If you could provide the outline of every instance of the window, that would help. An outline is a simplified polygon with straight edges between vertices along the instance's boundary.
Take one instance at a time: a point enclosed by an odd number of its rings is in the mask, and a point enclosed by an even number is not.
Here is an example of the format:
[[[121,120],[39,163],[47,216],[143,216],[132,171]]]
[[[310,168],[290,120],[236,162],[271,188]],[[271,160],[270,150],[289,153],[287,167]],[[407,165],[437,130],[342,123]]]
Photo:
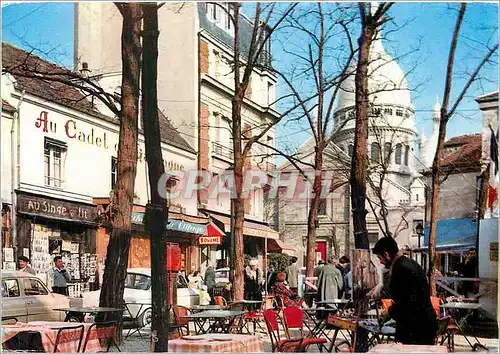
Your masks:
[[[371,144],[371,160],[374,162],[380,162],[380,144],[379,144],[376,142],[375,142]]]
[[[117,177],[117,159],[114,157],[112,157],[111,160],[111,189],[115,189]]]
[[[405,147],[404,163],[406,167],[407,165],[408,167],[409,161],[409,152],[410,148],[407,144]]]
[[[219,52],[214,50],[213,52],[214,58],[214,74],[215,78],[219,79],[220,75],[221,57]]]
[[[318,209],[318,215],[327,215],[327,200],[325,199],[320,199]]]
[[[379,237],[378,232],[369,232],[368,235],[368,240],[370,244],[376,243],[378,241]]]
[[[349,144],[348,147],[348,153],[349,157],[352,157],[353,156],[353,152],[354,148],[352,144]]]
[[[399,165],[401,164],[402,160],[402,145],[403,144],[399,143],[396,145],[395,156],[395,163]]]
[[[274,87],[273,83],[269,82],[267,84],[267,104],[268,106],[272,104],[273,103],[273,99],[274,93],[273,95]]]
[[[208,18],[213,21],[217,21],[218,17],[218,13],[217,4],[211,3],[207,3],[206,6],[206,13]]]
[[[151,279],[149,276],[141,274],[131,273],[127,273],[127,276],[125,280],[125,288],[140,290],[148,290],[151,286]]]
[[[63,142],[52,139],[45,137],[44,156],[45,182],[45,186],[50,186],[60,188],[62,187],[63,175],[63,163],[67,148],[67,145]]]
[[[419,199],[419,194],[416,194],[416,200],[418,203]]]
[[[385,163],[389,163],[392,161],[390,161],[392,150],[392,145],[389,141],[389,143],[385,143],[384,148],[384,159]]]
[[[27,296],[46,295],[48,295],[48,291],[44,285],[38,279],[30,278],[23,278],[25,279],[21,279],[21,281],[23,285],[24,290],[24,294]]]
[[[14,279],[5,279],[7,280],[2,280],[2,297],[19,297],[20,295],[18,281]]]
[[[388,115],[392,115],[393,114],[393,110],[390,108],[385,108],[384,110],[384,114]]]
[[[347,115],[348,115],[348,119],[354,119],[355,117],[355,112],[356,111],[352,110],[350,111],[349,111]]]
[[[234,12],[234,5],[230,3],[228,5],[228,10],[226,14],[226,28],[227,30],[231,30],[233,25],[231,17]]]
[[[412,235],[415,237],[419,236],[418,232],[418,228],[422,228],[422,233],[423,231],[423,224],[424,226],[423,220],[415,219],[417,220],[413,220],[413,231]]]
[[[372,110],[372,114],[375,116],[379,116],[381,112],[381,109],[379,108],[373,108]]]
[[[403,115],[403,111],[401,110],[396,110],[396,116],[402,117]]]

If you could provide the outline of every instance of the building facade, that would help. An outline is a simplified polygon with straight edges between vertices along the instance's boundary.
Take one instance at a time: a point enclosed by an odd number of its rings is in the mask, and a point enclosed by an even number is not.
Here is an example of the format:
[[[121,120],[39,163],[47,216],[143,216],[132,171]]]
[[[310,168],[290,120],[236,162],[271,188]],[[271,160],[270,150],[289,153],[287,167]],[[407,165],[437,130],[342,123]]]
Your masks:
[[[215,182],[232,167],[231,103],[234,83],[232,70],[234,31],[230,17],[233,11],[230,3],[167,3],[159,9],[158,107],[166,115],[182,137],[197,151],[197,170],[209,172]],[[92,73],[101,76],[100,83],[111,91],[119,84],[121,60],[116,54],[120,51],[121,16],[112,3],[80,3],[75,5],[75,71],[85,62]],[[277,77],[271,70],[254,69],[242,109],[242,128],[252,135],[259,133],[263,123],[279,117],[273,106]],[[200,216],[209,218],[216,236],[217,244],[201,244],[200,263],[208,259],[226,260],[229,243],[231,210],[229,196],[203,190],[198,194],[197,211]],[[278,233],[269,228],[265,215],[263,188],[258,188],[250,193],[245,210],[245,253],[260,259],[265,252],[267,238],[271,249],[279,249]],[[255,145],[245,167],[270,171],[275,167],[272,160],[261,156],[268,151]],[[240,42],[243,48],[248,47],[253,24],[246,16],[240,15]],[[272,127],[263,139],[267,145],[274,146],[275,131]]]
[[[16,256],[23,255],[30,257],[33,268],[43,277],[55,254],[61,254],[76,281],[74,285],[75,294],[84,289],[97,286],[102,274],[110,228],[109,219],[110,199],[116,180],[116,163],[119,128],[118,118],[103,114],[80,92],[68,86],[28,78],[14,74],[2,81],[2,129],[2,180],[2,203],[5,203],[3,218],[10,228],[8,236],[4,240],[4,247],[13,249]],[[208,218],[198,216],[197,201],[190,198],[180,198],[169,202],[171,207],[169,230],[169,236],[180,245],[183,251],[183,266],[187,269],[195,269],[199,266],[198,237],[205,235]],[[149,200],[149,186],[147,176],[143,133],[139,137],[133,223],[135,224],[129,260],[129,267],[149,266],[149,240],[144,229],[143,220],[144,209]],[[197,153],[180,135],[166,118],[160,114],[162,149],[166,171],[182,172],[197,169]],[[36,65],[53,70],[65,70],[3,42],[2,51],[3,65],[11,67],[28,59],[28,65]],[[10,258],[4,266],[15,267]],[[14,210],[16,215],[7,221],[7,215],[11,216]]]

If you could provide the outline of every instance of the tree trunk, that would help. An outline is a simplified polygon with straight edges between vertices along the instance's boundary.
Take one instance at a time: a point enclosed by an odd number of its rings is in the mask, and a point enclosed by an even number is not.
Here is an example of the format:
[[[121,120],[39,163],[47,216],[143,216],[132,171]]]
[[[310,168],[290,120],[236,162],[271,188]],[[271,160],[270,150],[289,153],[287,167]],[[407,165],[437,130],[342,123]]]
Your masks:
[[[245,159],[242,152],[241,125],[241,107],[244,95],[240,90],[236,90],[232,103],[233,135],[234,163],[234,179],[236,196],[233,200],[234,226],[233,229],[233,261],[234,273],[233,296],[233,301],[244,300],[244,243],[243,239],[244,209],[244,200],[242,197],[243,182],[244,164]]]
[[[306,271],[307,277],[314,277],[314,268],[316,249],[316,230],[318,226],[318,211],[321,198],[322,180],[322,173],[316,173],[313,181],[312,196],[308,214],[307,235],[306,264]],[[323,165],[323,149],[317,148],[315,155],[315,171],[322,171]]]
[[[122,78],[121,117],[117,162],[117,175],[116,186],[113,196],[114,213],[112,220],[112,230],[107,249],[107,254],[102,288],[100,294],[100,306],[105,307],[123,308],[123,302],[124,284],[128,262],[128,257],[131,234],[131,220],[137,164],[138,116],[139,83],[141,48],[140,32],[141,28],[141,15],[140,4],[136,3],[122,4],[117,4],[123,16],[122,39]]]
[[[443,103],[441,107],[437,148],[434,158],[432,168],[432,176],[431,207],[428,254],[429,252],[429,264],[428,273],[431,296],[436,296],[436,287],[434,269],[436,260],[435,251],[435,247],[437,228],[438,213],[439,189],[439,184],[440,170],[443,153],[444,142],[446,135],[447,122],[448,122],[450,115],[448,108],[452,85],[453,69],[456,49],[461,25],[466,9],[466,4],[462,2],[451,43],[448,59],[445,84],[443,99]]]
[[[353,223],[355,246],[356,249],[369,249],[369,245],[366,224],[366,217],[367,211],[365,206],[366,198],[366,186],[367,146],[368,124],[368,76],[369,54],[371,43],[375,32],[373,28],[364,26],[359,41],[359,56],[355,79],[355,83],[356,91],[355,95],[356,107],[356,123],[355,128],[354,151],[351,166],[350,182],[351,188],[351,201],[353,217]]]
[[[166,221],[168,217],[168,205],[158,192],[158,183],[165,172],[161,147],[161,137],[158,117],[157,96],[158,42],[159,33],[158,28],[158,9],[156,3],[152,4],[143,4],[144,17],[143,30],[143,54],[142,77],[143,120],[145,141],[146,159],[148,167],[149,183],[151,198],[151,203],[147,205],[147,227],[150,237],[152,300],[152,333],[156,332],[157,340],[154,346],[154,352],[168,352],[169,309],[167,275],[166,269],[167,255],[166,241],[167,237]]]

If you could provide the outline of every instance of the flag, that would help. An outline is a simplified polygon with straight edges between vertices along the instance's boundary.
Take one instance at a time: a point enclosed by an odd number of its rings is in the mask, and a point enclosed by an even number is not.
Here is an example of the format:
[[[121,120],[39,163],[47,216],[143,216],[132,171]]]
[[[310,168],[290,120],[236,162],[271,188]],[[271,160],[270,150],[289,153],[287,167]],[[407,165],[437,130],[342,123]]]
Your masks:
[[[489,141],[490,149],[489,153],[490,157],[490,178],[488,192],[488,207],[490,210],[494,208],[495,204],[498,205],[498,183],[497,179],[499,167],[498,146],[498,128],[496,135],[491,125],[489,125],[490,135],[490,143]]]

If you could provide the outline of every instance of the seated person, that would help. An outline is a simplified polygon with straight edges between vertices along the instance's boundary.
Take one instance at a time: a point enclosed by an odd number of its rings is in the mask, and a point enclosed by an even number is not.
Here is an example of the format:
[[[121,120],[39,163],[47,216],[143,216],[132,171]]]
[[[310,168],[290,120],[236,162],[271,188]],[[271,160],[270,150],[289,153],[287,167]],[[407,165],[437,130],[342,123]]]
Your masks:
[[[279,298],[283,301],[285,306],[289,306],[292,305],[297,298],[297,294],[293,291],[289,289],[285,282],[286,274],[287,273],[278,273],[277,275],[276,282],[274,285],[274,295]]]

